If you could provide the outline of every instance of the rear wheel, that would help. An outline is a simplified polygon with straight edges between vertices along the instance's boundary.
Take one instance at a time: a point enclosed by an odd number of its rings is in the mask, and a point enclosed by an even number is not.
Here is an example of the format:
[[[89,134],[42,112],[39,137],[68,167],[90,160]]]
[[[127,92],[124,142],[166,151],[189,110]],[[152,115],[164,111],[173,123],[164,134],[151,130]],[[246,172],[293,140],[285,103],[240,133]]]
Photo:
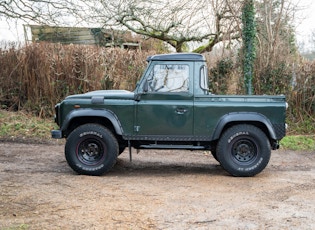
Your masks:
[[[119,149],[117,140],[111,132],[106,128],[100,125],[96,124],[87,124],[80,126],[76,129],[68,136],[67,141],[65,147],[65,153],[66,159],[69,165],[72,169],[80,174],[91,175],[100,175],[108,171],[113,167],[116,162],[117,158]]]
[[[217,157],[223,168],[228,172],[234,176],[253,176],[261,172],[267,165],[270,159],[271,151],[270,143],[265,133],[260,129],[252,125],[241,124],[232,127],[226,130],[221,137],[218,143],[217,148]]]

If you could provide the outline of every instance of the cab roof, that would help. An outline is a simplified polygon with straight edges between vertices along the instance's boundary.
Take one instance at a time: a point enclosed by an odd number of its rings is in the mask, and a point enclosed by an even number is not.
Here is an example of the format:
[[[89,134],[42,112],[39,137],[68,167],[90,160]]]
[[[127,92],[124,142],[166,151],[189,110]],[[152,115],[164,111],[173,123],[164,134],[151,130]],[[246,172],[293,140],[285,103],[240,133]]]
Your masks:
[[[150,56],[147,58],[147,62],[154,61],[201,61],[205,62],[206,61],[203,55],[196,53],[173,53],[171,54],[163,54]]]

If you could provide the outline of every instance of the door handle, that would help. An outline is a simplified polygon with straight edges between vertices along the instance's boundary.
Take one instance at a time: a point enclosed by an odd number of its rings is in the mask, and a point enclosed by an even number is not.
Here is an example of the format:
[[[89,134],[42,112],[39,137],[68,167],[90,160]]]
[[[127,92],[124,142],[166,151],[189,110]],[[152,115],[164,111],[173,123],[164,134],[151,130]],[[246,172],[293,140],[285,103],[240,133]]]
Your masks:
[[[181,115],[182,115],[188,111],[187,109],[182,108],[178,108],[175,110],[176,114]]]

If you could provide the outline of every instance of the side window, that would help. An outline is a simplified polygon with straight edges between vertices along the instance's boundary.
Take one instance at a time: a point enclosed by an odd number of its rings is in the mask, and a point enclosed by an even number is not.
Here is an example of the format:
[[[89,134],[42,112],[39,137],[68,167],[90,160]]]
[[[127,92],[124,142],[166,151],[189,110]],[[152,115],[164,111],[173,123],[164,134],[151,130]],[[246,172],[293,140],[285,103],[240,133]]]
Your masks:
[[[206,66],[202,66],[200,69],[200,88],[207,91],[209,90],[208,83],[208,75],[207,68]]]
[[[156,64],[150,73],[148,79],[148,91],[151,92],[187,92],[189,89],[189,66],[187,65],[171,64]]]

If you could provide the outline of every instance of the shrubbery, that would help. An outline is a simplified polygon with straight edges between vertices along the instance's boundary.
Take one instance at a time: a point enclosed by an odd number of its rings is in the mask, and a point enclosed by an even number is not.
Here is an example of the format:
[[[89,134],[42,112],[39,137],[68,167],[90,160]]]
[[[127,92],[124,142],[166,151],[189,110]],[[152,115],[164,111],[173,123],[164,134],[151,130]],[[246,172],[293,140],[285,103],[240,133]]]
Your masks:
[[[145,69],[147,56],[154,54],[154,51],[124,50],[119,48],[113,49],[92,46],[66,45],[42,43],[31,44],[21,47],[14,44],[5,44],[4,48],[0,49],[0,103],[2,109],[21,110],[26,110],[42,117],[52,116],[54,112],[54,105],[70,94],[84,93],[88,91],[103,89],[122,89],[133,90],[137,82]],[[289,103],[288,118],[293,127],[294,132],[312,134],[315,129],[314,125],[315,103],[315,62],[301,60],[294,64],[289,64],[283,61],[279,61],[263,68],[256,66],[253,85],[255,94],[285,94]],[[210,63],[214,60],[207,60],[210,67],[209,75],[211,92],[216,94],[237,93],[245,92],[244,85],[239,63],[226,57],[216,63]]]
[[[111,49],[93,46],[66,45],[43,43],[37,43],[20,47],[15,44],[10,44],[6,47],[0,50],[0,80],[1,84],[0,95],[0,99],[1,107],[16,110],[24,109],[35,113],[40,116],[45,117],[53,114],[54,105],[68,95],[82,93],[89,91],[101,89],[117,89],[121,88],[132,90],[143,71],[146,65],[146,57],[153,52],[123,50],[119,48]]]

